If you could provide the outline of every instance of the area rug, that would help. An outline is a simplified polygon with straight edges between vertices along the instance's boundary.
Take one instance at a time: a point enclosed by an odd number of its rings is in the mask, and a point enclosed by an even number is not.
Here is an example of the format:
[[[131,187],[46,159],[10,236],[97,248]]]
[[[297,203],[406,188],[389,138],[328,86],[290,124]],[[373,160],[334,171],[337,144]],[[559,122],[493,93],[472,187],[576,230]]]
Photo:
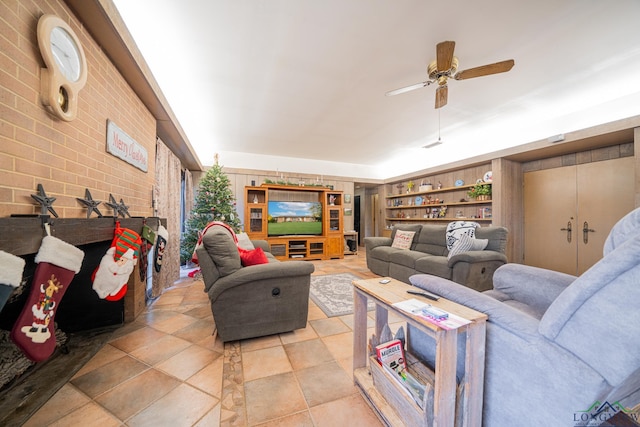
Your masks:
[[[342,274],[320,275],[312,275],[311,280],[310,297],[313,302],[320,307],[323,312],[329,317],[340,316],[353,313],[353,291],[352,282],[361,278],[350,273],[340,273]],[[374,301],[368,301],[368,310],[373,310],[375,307]]]

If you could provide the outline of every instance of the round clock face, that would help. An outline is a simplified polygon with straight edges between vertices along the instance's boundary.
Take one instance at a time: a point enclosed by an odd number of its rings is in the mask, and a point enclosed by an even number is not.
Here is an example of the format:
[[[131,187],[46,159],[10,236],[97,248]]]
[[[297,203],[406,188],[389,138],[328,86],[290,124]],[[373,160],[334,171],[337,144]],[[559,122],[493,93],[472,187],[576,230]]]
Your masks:
[[[64,28],[58,27],[54,27],[51,31],[50,39],[51,51],[56,62],[65,78],[72,82],[78,81],[81,74],[81,64],[80,53],[75,41],[69,33]]]

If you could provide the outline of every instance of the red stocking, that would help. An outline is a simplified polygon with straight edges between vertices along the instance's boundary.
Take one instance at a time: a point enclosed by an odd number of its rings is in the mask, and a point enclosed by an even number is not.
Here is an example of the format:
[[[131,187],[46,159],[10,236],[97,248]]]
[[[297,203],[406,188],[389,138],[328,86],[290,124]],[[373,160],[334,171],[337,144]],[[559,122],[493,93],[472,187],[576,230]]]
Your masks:
[[[54,325],[54,315],[62,298],[73,278],[80,270],[84,256],[81,250],[53,236],[45,236],[41,246],[35,258],[37,264],[32,283],[29,297],[11,332],[11,338],[29,359],[38,362],[45,360],[53,353],[56,343]]]

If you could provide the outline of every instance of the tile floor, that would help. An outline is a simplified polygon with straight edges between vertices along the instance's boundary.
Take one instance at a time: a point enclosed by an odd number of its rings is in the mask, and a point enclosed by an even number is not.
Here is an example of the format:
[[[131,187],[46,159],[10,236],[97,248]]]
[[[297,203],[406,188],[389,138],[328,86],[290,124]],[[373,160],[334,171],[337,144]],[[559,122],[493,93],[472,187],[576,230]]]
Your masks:
[[[212,337],[212,316],[202,282],[184,278],[161,296],[135,321],[117,330],[111,340],[84,366],[37,412],[29,419],[25,426],[173,426],[381,426],[375,414],[361,396],[352,381],[352,334],[353,315],[329,318],[311,301],[307,328],[288,333],[224,344]],[[358,254],[346,256],[344,260],[314,261],[316,275],[349,272],[363,278],[376,277],[366,268],[364,250]]]

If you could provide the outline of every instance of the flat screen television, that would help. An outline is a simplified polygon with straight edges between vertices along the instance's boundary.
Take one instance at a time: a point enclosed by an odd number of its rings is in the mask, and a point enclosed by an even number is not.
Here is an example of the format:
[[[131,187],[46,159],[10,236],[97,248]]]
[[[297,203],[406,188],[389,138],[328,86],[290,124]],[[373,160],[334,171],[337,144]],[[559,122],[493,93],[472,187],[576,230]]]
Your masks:
[[[269,236],[304,235],[322,235],[322,204],[318,202],[282,201],[269,201],[267,213],[267,230]]]

